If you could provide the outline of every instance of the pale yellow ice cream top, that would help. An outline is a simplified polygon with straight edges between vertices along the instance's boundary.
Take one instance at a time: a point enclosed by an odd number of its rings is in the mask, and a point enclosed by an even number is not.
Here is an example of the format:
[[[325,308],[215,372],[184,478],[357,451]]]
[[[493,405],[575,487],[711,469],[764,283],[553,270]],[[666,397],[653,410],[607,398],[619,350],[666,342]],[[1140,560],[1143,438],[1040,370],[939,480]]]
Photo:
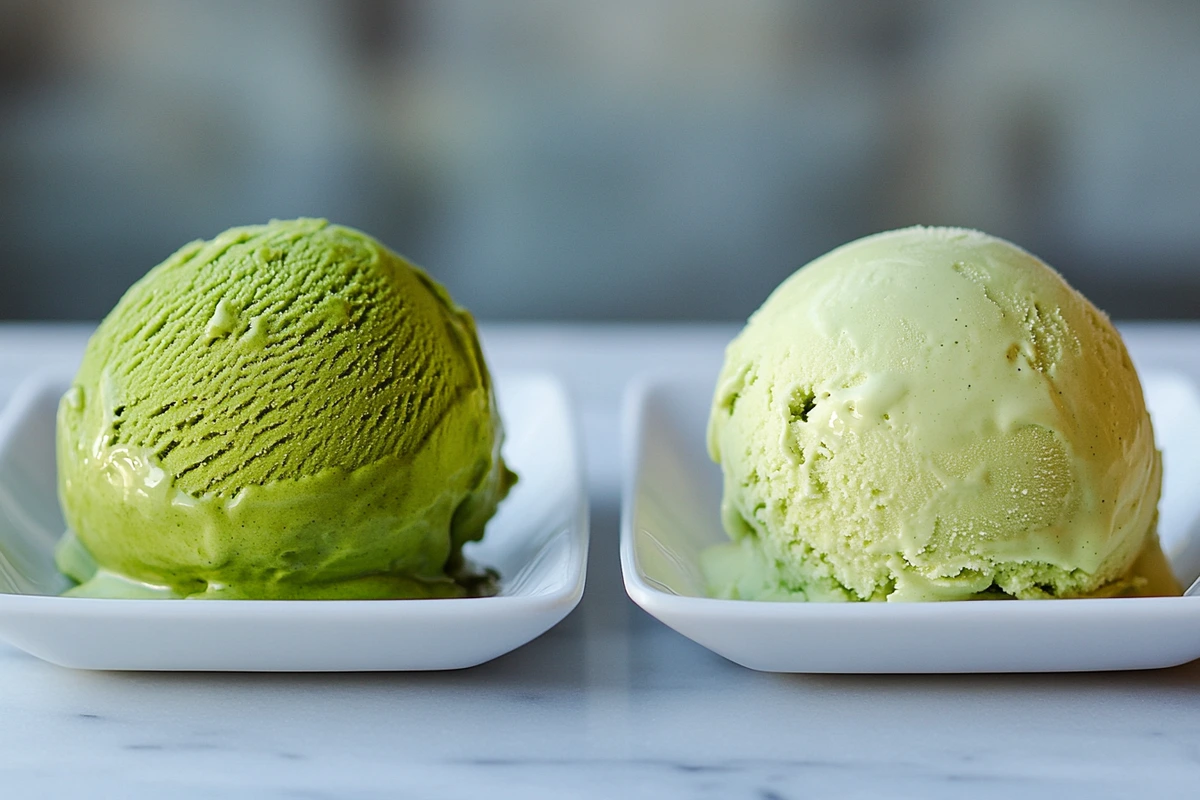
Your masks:
[[[837,249],[799,270],[776,289],[727,350],[710,417],[709,449],[724,471],[723,521],[735,542],[704,555],[711,588],[719,596],[776,599],[949,599],[981,596],[1066,597],[1133,589],[1175,591],[1174,585],[1150,587],[1132,564],[1142,555],[1162,566],[1154,527],[1162,468],[1138,378],[1122,340],[1107,318],[1042,261],[1005,241],[971,230],[917,227],[870,236]]]

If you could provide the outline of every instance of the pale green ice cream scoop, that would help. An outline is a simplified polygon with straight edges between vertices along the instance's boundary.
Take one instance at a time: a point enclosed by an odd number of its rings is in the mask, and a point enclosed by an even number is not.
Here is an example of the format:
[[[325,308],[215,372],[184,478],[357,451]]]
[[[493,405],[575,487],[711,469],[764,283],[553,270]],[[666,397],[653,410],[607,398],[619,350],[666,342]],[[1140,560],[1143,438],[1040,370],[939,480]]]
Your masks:
[[[447,597],[486,591],[485,581],[465,568],[462,545],[478,538],[515,479],[499,454],[504,433],[472,319],[426,274],[360,231],[304,219],[242,228],[187,245],[132,286],[91,338],[74,383],[59,405],[57,443],[60,500],[69,531],[58,549],[59,568],[80,583],[72,595],[290,599]]]
[[[871,236],[844,246],[805,266],[777,288],[728,348],[709,419],[709,450],[724,472],[723,522],[734,542],[707,550],[701,558],[711,592],[719,597],[789,600],[923,600],[991,597],[1052,598],[1124,593],[1179,594],[1155,536],[1162,467],[1137,375],[1119,335],[1107,318],[1044,263],[1012,244],[972,230],[918,227]]]

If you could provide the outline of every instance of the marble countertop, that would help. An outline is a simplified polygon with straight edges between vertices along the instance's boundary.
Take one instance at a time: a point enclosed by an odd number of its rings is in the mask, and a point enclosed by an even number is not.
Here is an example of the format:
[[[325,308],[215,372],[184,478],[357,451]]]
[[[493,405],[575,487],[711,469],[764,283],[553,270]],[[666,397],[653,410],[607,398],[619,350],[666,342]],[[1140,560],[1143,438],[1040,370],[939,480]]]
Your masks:
[[[493,662],[463,672],[317,675],[88,673],[57,668],[0,644],[0,798],[46,797],[197,798],[693,798],[773,800],[815,798],[1180,797],[1200,786],[1200,662],[1168,670],[1135,673],[933,676],[806,676],[762,674],[737,667],[670,630],[635,607],[623,592],[617,559],[619,401],[625,381],[640,371],[716,369],[731,326],[580,326],[548,325],[484,325],[485,345],[494,366],[551,369],[568,382],[584,429],[592,508],[592,539],[587,590],[577,611],[541,638]],[[80,326],[0,324],[0,403],[19,380],[49,363],[77,361],[89,328]],[[1200,382],[1200,322],[1122,325],[1137,363],[1179,368]]]

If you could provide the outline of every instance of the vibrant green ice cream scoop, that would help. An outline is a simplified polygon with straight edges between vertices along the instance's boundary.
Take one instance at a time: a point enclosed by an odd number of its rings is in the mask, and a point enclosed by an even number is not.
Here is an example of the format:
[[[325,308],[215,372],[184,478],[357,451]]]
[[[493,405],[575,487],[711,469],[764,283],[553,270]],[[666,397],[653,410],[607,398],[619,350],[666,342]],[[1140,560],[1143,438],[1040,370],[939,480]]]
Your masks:
[[[477,538],[516,478],[499,455],[503,434],[490,380],[471,316],[426,274],[363,233],[317,220],[301,219],[240,228],[183,247],[132,287],[91,337],[75,382],[59,404],[57,443],[60,500],[69,531],[58,548],[58,567],[80,584],[71,595],[291,599],[456,597],[486,591],[486,579],[466,569],[462,545]]]
[[[724,597],[784,600],[924,600],[993,597],[1042,598],[1127,593],[1178,593],[1155,536],[1162,467],[1137,375],[1120,337],[1107,318],[1044,263],[1008,242],[974,231],[943,228],[909,228],[854,241],[805,266],[775,290],[729,347],[711,410],[708,448],[724,472],[723,521],[734,542],[707,551],[702,558],[712,593]]]

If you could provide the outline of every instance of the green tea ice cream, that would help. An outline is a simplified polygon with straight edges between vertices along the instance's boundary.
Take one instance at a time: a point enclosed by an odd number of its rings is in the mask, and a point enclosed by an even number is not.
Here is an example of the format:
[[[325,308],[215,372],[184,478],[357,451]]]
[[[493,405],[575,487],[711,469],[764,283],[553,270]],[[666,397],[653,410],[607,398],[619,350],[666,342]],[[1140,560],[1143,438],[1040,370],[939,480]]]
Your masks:
[[[724,472],[723,523],[733,541],[704,552],[702,562],[713,595],[753,599],[864,600],[926,600],[988,597],[1059,598],[1122,593],[1179,593],[1158,546],[1155,526],[1162,468],[1139,381],[1123,343],[1108,319],[1044,263],[1012,244],[972,230],[918,227],[871,236],[844,246],[807,265],[778,287],[727,349],[709,421],[709,450]]]
[[[187,244],[132,287],[91,338],[75,381],[60,403],[57,440],[60,499],[69,531],[58,549],[59,568],[82,584],[71,593],[84,595],[289,599],[453,597],[479,591],[479,577],[467,571],[462,545],[478,538],[515,478],[501,459],[502,426],[472,319],[426,274],[363,233],[315,220],[297,220],[229,230],[211,241]]]

